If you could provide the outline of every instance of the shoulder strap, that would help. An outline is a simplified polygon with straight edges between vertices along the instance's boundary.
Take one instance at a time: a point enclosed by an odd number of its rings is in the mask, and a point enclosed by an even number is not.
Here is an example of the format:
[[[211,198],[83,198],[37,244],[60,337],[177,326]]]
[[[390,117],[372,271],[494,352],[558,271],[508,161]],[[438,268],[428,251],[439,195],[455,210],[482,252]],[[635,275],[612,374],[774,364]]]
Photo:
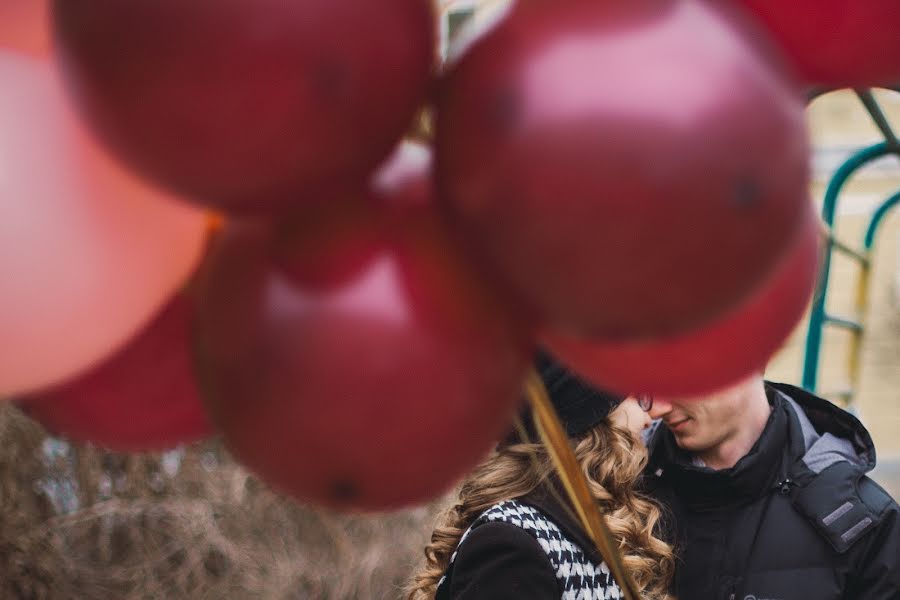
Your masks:
[[[881,515],[891,499],[885,494],[877,494],[870,485],[865,485],[867,502],[860,493],[860,480],[864,478],[857,468],[846,462],[838,462],[821,472],[806,485],[799,489],[793,498],[794,507],[809,520],[820,533],[824,536],[838,553],[842,554],[846,552],[880,521]]]

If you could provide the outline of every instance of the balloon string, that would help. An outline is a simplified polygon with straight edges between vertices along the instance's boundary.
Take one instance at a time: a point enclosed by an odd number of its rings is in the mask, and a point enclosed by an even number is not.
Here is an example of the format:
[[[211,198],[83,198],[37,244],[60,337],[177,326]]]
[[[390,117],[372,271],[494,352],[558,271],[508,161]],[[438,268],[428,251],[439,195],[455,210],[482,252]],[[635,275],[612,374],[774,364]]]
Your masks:
[[[585,476],[580,467],[557,415],[550,401],[542,381],[533,369],[527,376],[525,387],[527,396],[532,406],[536,426],[541,439],[547,448],[570,501],[577,513],[583,527],[593,541],[622,591],[626,600],[639,600],[640,596],[633,580],[625,568],[614,537],[604,517],[599,511],[590,492]]]

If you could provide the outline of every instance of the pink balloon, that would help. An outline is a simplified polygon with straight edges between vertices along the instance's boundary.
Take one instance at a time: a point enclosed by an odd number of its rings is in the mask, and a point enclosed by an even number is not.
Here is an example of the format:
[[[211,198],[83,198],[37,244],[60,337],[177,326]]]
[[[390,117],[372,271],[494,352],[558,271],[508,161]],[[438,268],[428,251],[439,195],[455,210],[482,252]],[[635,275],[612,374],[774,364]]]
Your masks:
[[[65,380],[100,362],[128,341],[177,290],[198,264],[206,240],[207,218],[204,213],[175,201],[126,172],[101,151],[68,107],[58,74],[51,62],[0,50],[0,341],[0,398],[14,396]]]
[[[0,0],[0,49],[12,49],[37,55],[44,55],[48,52],[50,47],[48,3],[44,0]]]
[[[724,387],[753,373],[762,370],[802,317],[815,285],[820,255],[819,222],[810,207],[805,226],[798,234],[767,281],[745,300],[739,308],[697,329],[673,336],[627,343],[584,341],[548,332],[542,342],[566,364],[601,387],[627,393],[648,393],[671,396],[703,394]]]

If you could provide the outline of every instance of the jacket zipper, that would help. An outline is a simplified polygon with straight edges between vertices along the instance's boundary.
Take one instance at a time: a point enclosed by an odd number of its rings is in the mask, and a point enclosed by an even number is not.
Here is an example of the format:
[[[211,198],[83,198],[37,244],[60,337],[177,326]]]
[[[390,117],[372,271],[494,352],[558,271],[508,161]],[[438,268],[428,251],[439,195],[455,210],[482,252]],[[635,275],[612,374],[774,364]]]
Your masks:
[[[785,496],[790,495],[791,487],[797,484],[790,478],[787,478],[782,481],[775,484],[773,489],[779,490],[780,494]]]
[[[785,477],[784,479],[773,485],[773,490],[778,491],[781,495],[786,496],[790,495],[791,488],[797,484],[790,477]],[[732,589],[729,595],[729,600],[736,600],[736,592],[737,586],[732,584]]]

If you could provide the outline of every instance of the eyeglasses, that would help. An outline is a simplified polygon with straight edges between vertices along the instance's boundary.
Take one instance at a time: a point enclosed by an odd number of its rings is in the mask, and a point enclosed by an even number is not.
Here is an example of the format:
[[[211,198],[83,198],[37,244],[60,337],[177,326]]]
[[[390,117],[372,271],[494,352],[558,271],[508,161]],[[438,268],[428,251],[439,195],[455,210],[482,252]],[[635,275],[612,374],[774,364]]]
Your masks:
[[[637,395],[637,402],[640,408],[646,412],[648,412],[653,408],[654,396],[645,394],[643,395]]]

